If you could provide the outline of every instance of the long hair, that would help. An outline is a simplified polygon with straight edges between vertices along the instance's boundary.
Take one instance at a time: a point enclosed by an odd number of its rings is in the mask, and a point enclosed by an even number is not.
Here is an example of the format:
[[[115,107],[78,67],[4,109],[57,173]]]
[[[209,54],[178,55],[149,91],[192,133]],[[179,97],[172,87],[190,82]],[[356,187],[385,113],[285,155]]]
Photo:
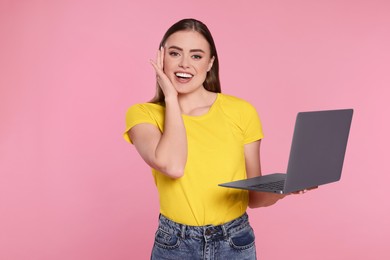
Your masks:
[[[204,88],[209,91],[217,93],[221,93],[221,89],[219,77],[219,64],[217,52],[215,44],[211,33],[205,24],[195,19],[190,18],[181,20],[171,26],[167,31],[160,42],[159,49],[164,46],[167,39],[174,33],[180,31],[195,31],[201,34],[206,39],[210,46],[210,56],[214,58],[213,66],[207,74],[206,78],[203,84]],[[154,98],[149,102],[154,103],[158,103],[165,104],[165,99],[164,94],[160,87],[158,83],[156,83],[156,92]]]

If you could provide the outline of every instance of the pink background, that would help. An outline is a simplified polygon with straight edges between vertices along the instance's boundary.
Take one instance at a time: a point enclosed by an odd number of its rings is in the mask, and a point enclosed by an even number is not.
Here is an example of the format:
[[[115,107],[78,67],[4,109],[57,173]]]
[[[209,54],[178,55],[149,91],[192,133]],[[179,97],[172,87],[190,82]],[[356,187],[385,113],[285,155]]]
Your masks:
[[[149,169],[131,146],[122,139],[125,111],[131,104],[148,100],[154,93],[154,74],[148,60],[155,57],[159,41],[168,26],[182,18],[194,17],[204,21],[213,33],[220,57],[223,91],[246,99],[255,105],[260,114],[266,135],[262,147],[263,172],[285,171],[295,116],[298,111],[353,107],[355,112],[341,181],[318,189],[303,196],[290,196],[273,207],[249,210],[252,223],[256,231],[259,259],[380,259],[390,259],[388,244],[390,240],[389,165],[389,134],[390,40],[390,2],[386,0],[340,0],[212,1],[208,0],[188,1],[75,0],[71,1],[0,0],[0,260],[67,260],[148,259],[153,241],[158,212],[158,199]]]

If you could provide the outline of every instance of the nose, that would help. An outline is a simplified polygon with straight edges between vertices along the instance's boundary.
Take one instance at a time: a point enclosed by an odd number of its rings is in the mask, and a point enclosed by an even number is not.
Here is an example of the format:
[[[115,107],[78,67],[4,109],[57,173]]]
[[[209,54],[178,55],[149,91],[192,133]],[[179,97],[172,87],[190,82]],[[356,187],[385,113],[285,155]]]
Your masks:
[[[190,62],[188,57],[184,56],[183,55],[179,63],[179,67],[186,68],[188,68],[190,66]]]

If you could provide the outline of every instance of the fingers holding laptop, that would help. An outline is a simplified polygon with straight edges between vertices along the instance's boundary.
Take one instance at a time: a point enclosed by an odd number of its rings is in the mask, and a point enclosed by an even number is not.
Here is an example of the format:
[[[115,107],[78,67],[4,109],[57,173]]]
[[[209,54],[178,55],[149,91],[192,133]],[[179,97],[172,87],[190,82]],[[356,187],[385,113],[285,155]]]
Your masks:
[[[309,191],[312,190],[319,188],[317,187],[319,186],[315,186],[313,187],[301,190],[294,192],[292,193],[295,194],[304,194]]]

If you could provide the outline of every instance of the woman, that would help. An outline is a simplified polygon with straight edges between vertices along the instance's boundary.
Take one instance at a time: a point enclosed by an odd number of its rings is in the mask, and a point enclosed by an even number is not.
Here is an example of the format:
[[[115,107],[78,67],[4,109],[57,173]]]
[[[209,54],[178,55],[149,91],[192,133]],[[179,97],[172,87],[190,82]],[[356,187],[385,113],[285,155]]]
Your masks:
[[[161,42],[156,61],[151,61],[157,77],[157,88],[156,95],[150,103],[136,104],[129,109],[126,115],[126,140],[134,144],[140,155],[151,168],[159,194],[160,202],[160,213],[159,224],[152,253],[152,259],[234,259],[256,259],[254,233],[249,223],[246,210],[248,206],[252,208],[272,205],[285,195],[247,191],[218,187],[220,183],[261,175],[259,149],[263,135],[260,120],[253,106],[241,99],[221,93],[218,70],[218,56],[213,39],[206,25],[194,19],[184,19],[173,25],[166,33]]]

